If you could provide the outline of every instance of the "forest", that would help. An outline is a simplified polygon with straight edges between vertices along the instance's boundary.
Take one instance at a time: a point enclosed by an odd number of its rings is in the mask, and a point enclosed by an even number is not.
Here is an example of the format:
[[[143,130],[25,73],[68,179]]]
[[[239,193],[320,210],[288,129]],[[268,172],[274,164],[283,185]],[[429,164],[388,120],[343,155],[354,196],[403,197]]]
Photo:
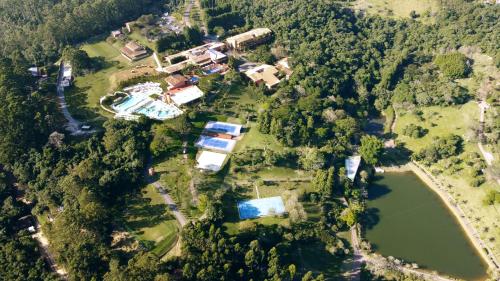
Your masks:
[[[70,46],[119,27],[125,22],[172,4],[150,0],[0,0],[0,117],[0,270],[3,280],[59,280],[43,261],[34,241],[25,230],[17,229],[20,217],[31,215],[58,218],[44,230],[51,242],[50,249],[69,272],[69,280],[263,280],[318,281],[326,279],[321,272],[298,273],[290,252],[301,242],[319,241],[340,257],[344,255],[342,242],[336,235],[339,229],[347,229],[361,219],[364,209],[360,189],[368,184],[369,175],[365,173],[355,184],[346,178],[343,160],[358,148],[368,166],[377,164],[383,147],[381,140],[364,134],[367,119],[378,115],[392,104],[396,108],[463,104],[474,96],[452,80],[469,75],[467,60],[459,54],[441,55],[437,52],[469,45],[478,46],[500,66],[500,54],[496,43],[500,41],[500,7],[455,0],[443,0],[435,23],[427,25],[413,19],[393,19],[357,14],[340,1],[274,0],[259,1],[239,0],[202,1],[210,31],[225,36],[255,27],[267,26],[274,31],[273,48],[257,50],[264,57],[290,57],[295,74],[273,93],[260,88],[265,105],[257,117],[259,132],[273,136],[289,150],[269,153],[255,149],[233,157],[237,169],[251,168],[256,163],[265,166],[286,164],[314,172],[312,201],[320,205],[321,215],[319,223],[299,222],[290,227],[253,225],[237,236],[222,231],[223,213],[222,194],[208,203],[207,220],[190,224],[182,231],[182,256],[165,261],[146,251],[131,254],[112,247],[112,230],[117,223],[117,212],[125,195],[137,192],[151,155],[170,149],[161,145],[162,137],[154,134],[152,121],[141,118],[137,123],[111,119],[105,122],[101,131],[89,138],[63,136],[63,119],[56,105],[54,76],[40,85],[25,70],[31,66],[51,65],[62,55],[70,57],[86,56]],[[455,134],[437,141],[412,157],[430,162],[453,156],[462,149],[462,139]],[[23,188],[25,199],[31,202],[28,207],[16,201],[14,183]],[[166,37],[159,47],[176,50],[175,38]],[[331,199],[337,195],[347,198],[351,205],[347,209]],[[408,135],[417,137],[426,133],[415,126],[407,129]],[[489,201],[498,200],[498,194],[491,194]],[[308,147],[301,153],[297,153],[296,147]],[[199,43],[199,31],[193,35]],[[81,65],[82,71],[93,66]]]

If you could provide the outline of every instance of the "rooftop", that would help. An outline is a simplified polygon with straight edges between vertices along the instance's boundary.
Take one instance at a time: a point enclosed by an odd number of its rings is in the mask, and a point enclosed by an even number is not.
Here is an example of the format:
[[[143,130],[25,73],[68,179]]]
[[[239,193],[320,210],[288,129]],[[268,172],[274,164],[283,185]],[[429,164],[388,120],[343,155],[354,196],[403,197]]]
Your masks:
[[[188,87],[182,88],[170,91],[169,92],[171,98],[173,102],[177,105],[187,104],[188,103],[197,99],[201,98],[205,94],[196,86],[190,86]]]
[[[258,66],[247,71],[245,73],[253,82],[257,83],[264,82],[267,87],[271,88],[276,85],[280,82],[280,79],[275,75],[279,72],[276,67],[270,65],[264,64],[259,66]]]

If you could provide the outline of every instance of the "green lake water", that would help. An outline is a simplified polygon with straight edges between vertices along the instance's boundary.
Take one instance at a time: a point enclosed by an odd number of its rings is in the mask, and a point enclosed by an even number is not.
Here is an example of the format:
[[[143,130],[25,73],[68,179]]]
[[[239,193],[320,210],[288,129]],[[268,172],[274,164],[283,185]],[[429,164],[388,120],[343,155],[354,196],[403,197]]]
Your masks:
[[[487,266],[473,247],[455,218],[436,194],[412,172],[404,172],[402,173],[383,173],[369,188],[369,195],[365,237],[372,244],[375,251],[385,256],[391,256],[402,259],[408,262],[416,262],[422,268],[433,270],[450,276],[467,280],[481,280],[485,278]]]

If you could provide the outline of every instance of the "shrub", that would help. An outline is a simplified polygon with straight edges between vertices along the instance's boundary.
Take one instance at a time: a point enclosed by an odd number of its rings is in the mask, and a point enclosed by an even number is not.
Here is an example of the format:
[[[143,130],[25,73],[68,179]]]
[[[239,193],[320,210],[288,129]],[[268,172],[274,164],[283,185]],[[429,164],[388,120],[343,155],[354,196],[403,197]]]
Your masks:
[[[476,176],[478,177],[474,177],[470,182],[471,186],[476,187],[477,187],[484,183],[486,180],[484,176]]]
[[[483,201],[483,202],[485,205],[489,205],[500,204],[500,192],[495,190],[490,190],[486,195]]]
[[[434,62],[439,68],[442,73],[447,77],[452,79],[456,79],[463,78],[467,76],[470,70],[468,65],[466,56],[457,52],[446,54],[437,56]]]
[[[424,136],[426,134],[426,130],[420,126],[412,124],[408,124],[403,130],[403,135],[409,136],[413,138],[420,138]]]

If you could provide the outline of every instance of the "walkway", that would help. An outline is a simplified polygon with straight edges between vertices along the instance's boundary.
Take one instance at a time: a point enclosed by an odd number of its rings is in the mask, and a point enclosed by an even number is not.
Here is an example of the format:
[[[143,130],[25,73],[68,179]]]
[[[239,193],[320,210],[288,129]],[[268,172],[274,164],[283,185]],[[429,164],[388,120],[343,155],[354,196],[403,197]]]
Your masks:
[[[64,62],[61,62],[60,65],[57,82],[57,93],[58,97],[59,105],[64,116],[67,121],[65,128],[73,135],[81,135],[90,134],[96,132],[93,130],[85,131],[81,130],[82,122],[79,121],[72,117],[68,109],[68,106],[65,100],[64,92],[64,88],[61,84],[63,75],[64,67]]]
[[[480,121],[479,138],[478,147],[486,162],[488,166],[492,166],[494,161],[494,157],[492,153],[488,152],[483,146],[482,139],[483,141],[483,135],[485,119],[485,114],[486,110],[490,107],[488,103],[483,100],[481,100],[478,104],[480,111],[480,116],[479,123]],[[500,178],[496,178],[497,183],[500,184]]]
[[[192,27],[192,25],[190,19],[190,15],[192,7],[195,3],[195,1],[193,0],[189,0],[189,2],[187,6],[186,5],[186,10],[184,12],[183,17],[183,21],[186,26],[190,28]]]

